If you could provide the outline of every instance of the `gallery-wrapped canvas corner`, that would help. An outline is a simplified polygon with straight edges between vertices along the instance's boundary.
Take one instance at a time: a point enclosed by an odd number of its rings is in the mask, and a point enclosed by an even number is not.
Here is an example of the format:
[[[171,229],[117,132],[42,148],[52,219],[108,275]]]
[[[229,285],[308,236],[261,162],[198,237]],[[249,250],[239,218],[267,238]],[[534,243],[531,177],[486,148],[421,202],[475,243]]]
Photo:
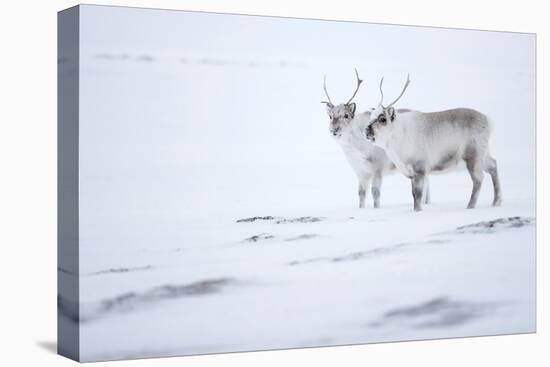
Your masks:
[[[528,34],[116,7],[81,5],[58,13],[58,235],[58,353],[78,361],[94,361],[524,333],[535,332],[536,194],[535,34]]]

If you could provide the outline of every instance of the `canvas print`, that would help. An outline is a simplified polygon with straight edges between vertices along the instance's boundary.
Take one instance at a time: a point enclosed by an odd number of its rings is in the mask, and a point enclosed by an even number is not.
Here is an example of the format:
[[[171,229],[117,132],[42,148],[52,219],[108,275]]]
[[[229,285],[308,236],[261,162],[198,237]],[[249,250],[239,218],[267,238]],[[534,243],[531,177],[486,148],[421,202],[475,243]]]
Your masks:
[[[59,12],[59,209],[58,296],[59,353],[81,361],[92,361],[359,344],[536,332],[536,323],[536,148],[535,34],[531,34],[103,6],[83,5]]]

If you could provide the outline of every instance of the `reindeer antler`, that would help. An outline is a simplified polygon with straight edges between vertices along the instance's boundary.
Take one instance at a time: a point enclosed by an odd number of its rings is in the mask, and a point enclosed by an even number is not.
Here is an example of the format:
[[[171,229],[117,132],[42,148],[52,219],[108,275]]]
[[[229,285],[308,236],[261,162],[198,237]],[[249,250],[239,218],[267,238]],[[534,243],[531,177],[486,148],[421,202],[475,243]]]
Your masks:
[[[323,88],[325,93],[327,97],[328,101],[324,101],[320,102],[323,103],[327,104],[331,106],[333,106],[333,104],[329,95],[327,91],[326,84],[326,74],[324,75],[324,79]]]
[[[408,87],[410,83],[410,81],[409,72],[407,75],[407,81],[406,81],[404,86],[399,96],[391,103],[385,108],[387,108],[392,106],[401,98]]]
[[[351,97],[345,104],[349,104],[353,99],[357,93],[363,80],[361,79],[360,78],[357,69],[355,68],[357,87],[356,85],[356,89]],[[333,106],[333,104],[326,87],[326,73],[324,76],[324,81],[323,86],[325,94],[327,97],[328,101],[323,101],[320,103],[324,103]]]
[[[384,77],[382,77],[380,81],[379,88],[381,95],[380,101],[379,102],[379,106],[382,106],[382,104],[384,97],[382,86],[383,85]]]
[[[346,103],[347,104],[349,104],[353,99],[358,91],[363,80],[360,79],[359,76],[357,69],[355,68],[356,77],[357,81],[357,84],[356,89],[351,97]]]
[[[382,105],[384,95],[383,94],[382,84],[383,84],[384,77],[382,77],[380,83],[379,87],[381,95],[381,100],[380,98],[379,106],[383,107],[384,109],[388,108],[392,106],[401,98],[408,87],[410,83],[410,78],[408,73],[407,76],[407,80],[400,94],[393,102],[386,106]]]
[[[403,85],[403,89],[399,95],[393,102],[386,106],[382,105],[382,103],[384,100],[384,92],[382,89],[382,83],[384,83],[384,78],[383,76],[381,80],[380,78],[380,102],[377,104],[383,108],[387,108],[393,106],[403,95],[411,83],[411,80],[408,73],[407,74],[407,82],[406,80],[404,87]]]

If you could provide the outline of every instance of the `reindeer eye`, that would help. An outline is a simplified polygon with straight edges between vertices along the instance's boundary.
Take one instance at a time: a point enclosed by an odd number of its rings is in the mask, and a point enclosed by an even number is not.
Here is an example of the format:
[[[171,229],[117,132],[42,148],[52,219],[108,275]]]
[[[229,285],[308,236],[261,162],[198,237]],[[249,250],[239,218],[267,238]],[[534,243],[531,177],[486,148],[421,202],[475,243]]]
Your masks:
[[[350,115],[346,114],[345,113],[344,118],[348,119],[350,117],[348,116]]]
[[[386,123],[386,117],[382,115],[380,115],[378,119],[378,121],[382,123]]]

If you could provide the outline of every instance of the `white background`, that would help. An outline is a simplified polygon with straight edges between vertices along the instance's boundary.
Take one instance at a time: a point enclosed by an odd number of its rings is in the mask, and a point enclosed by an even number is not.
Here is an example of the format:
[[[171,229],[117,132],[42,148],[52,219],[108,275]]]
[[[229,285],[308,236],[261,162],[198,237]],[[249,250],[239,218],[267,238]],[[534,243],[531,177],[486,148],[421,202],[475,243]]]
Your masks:
[[[4,251],[0,268],[2,272],[1,332],[2,362],[12,365],[38,363],[52,365],[66,365],[72,363],[50,352],[55,341],[56,278],[55,223],[56,197],[55,149],[56,87],[56,11],[75,4],[67,1],[50,1],[47,5],[40,2],[17,5],[18,9],[2,8],[1,34],[2,46],[1,90],[3,94],[0,121],[0,161],[2,169],[0,184],[0,243]],[[548,31],[542,10],[526,1],[513,5],[495,4],[464,1],[455,6],[426,1],[373,3],[364,5],[342,2],[324,5],[311,2],[279,1],[256,3],[248,1],[218,3],[214,1],[99,1],[100,4],[130,5],[239,13],[441,26],[531,32],[538,33],[539,118],[538,135],[539,170],[543,166],[544,116],[541,111],[544,98],[541,66],[544,55],[543,41]],[[468,364],[531,365],[542,364],[543,346],[546,335],[545,318],[541,313],[544,294],[539,281],[539,298],[538,335],[531,335],[422,342],[210,356],[142,361],[118,362],[122,365],[246,365],[268,365],[314,363],[322,365],[341,363],[348,365],[381,364],[396,365],[413,362],[424,365],[463,365]],[[544,174],[539,172],[539,209],[538,216],[539,244],[538,259],[539,279],[542,279],[544,217],[542,213],[544,196],[540,190],[543,186]]]

